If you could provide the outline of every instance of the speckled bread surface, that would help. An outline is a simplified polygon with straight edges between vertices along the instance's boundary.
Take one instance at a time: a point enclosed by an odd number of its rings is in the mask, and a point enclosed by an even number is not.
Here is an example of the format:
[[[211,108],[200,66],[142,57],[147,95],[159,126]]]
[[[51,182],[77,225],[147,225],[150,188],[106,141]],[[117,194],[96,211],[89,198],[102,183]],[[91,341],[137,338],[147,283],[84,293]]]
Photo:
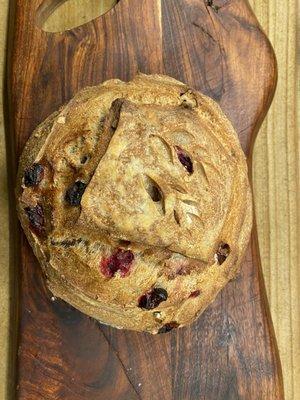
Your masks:
[[[54,295],[103,323],[120,328],[159,333],[192,323],[215,298],[218,293],[238,272],[250,236],[252,221],[252,204],[246,160],[233,127],[214,101],[180,82],[167,76],[139,74],[129,83],[114,78],[97,86],[84,88],[68,103],[37,127],[27,142],[20,161],[17,185],[18,213],[23,229],[44,271],[49,289]]]

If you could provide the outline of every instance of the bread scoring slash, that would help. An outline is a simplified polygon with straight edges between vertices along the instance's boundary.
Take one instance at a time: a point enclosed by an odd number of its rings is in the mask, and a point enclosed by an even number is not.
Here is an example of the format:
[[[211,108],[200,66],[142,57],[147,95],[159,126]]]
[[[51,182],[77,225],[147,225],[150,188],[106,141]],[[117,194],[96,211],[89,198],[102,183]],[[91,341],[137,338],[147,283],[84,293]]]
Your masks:
[[[252,202],[246,160],[233,127],[214,101],[184,84],[168,76],[139,74],[129,83],[114,78],[97,86],[84,88],[67,104],[50,116],[33,132],[26,145],[20,160],[17,186],[18,212],[23,229],[44,271],[48,286],[52,293],[88,315],[102,322],[119,328],[156,333],[164,333],[193,322],[215,298],[219,292],[238,272],[249,240],[252,224]]]

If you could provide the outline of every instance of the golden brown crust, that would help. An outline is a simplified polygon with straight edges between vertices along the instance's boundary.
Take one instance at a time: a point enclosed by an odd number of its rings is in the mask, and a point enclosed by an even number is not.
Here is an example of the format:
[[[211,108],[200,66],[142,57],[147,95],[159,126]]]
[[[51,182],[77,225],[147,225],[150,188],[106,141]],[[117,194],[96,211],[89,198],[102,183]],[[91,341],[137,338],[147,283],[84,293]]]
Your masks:
[[[232,126],[215,102],[172,78],[164,76],[141,74],[128,83],[117,80],[106,81],[101,85],[81,90],[69,103],[53,114],[35,130],[28,142],[20,160],[17,190],[19,216],[23,228],[46,274],[49,288],[53,293],[89,315],[103,322],[117,327],[157,333],[165,327],[186,325],[194,320],[213,301],[217,294],[237,273],[249,239],[252,222],[252,203],[247,174],[246,160]]]

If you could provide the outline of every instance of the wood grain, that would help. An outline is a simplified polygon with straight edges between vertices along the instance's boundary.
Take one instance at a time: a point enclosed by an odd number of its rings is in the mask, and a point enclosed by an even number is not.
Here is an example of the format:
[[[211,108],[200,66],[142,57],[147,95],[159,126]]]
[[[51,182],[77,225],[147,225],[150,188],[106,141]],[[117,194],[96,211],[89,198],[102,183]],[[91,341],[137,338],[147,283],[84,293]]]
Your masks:
[[[9,216],[9,198],[7,186],[7,173],[6,152],[4,132],[4,113],[2,107],[3,101],[2,96],[4,79],[5,51],[6,25],[8,10],[8,2],[5,0],[0,0],[0,18],[1,22],[0,27],[0,211],[0,290],[0,377],[0,399],[6,399],[8,386],[10,381],[8,377],[9,371],[9,356],[10,318],[10,288],[11,278],[9,256]]]
[[[300,359],[299,350],[300,336],[298,319],[300,314],[299,295],[299,262],[294,258],[292,262],[289,248],[293,248],[293,257],[298,253],[297,240],[293,235],[288,244],[274,234],[277,224],[274,210],[283,209],[284,213],[281,223],[285,231],[297,232],[300,224],[297,218],[297,207],[288,207],[286,199],[269,195],[268,188],[274,189],[284,187],[284,192],[292,193],[292,200],[299,204],[296,193],[299,193],[299,176],[297,172],[299,161],[299,132],[294,120],[288,125],[287,105],[291,111],[299,104],[296,93],[297,87],[295,83],[297,67],[294,63],[295,56],[290,57],[291,53],[295,55],[296,39],[296,1],[280,2],[276,0],[254,0],[250,2],[261,24],[271,40],[277,55],[280,73],[274,102],[257,139],[254,154],[254,177],[255,199],[261,258],[271,310],[281,355],[285,385],[285,400],[295,400],[300,398]],[[0,299],[1,303],[0,352],[1,365],[0,374],[0,398],[6,399],[7,376],[8,330],[9,269],[8,252],[8,207],[5,171],[6,167],[4,143],[3,117],[1,116],[0,138],[1,182],[1,222],[0,226],[1,244],[1,284]],[[90,15],[100,14],[102,2],[92,0],[89,8],[82,8],[80,0],[77,7],[67,2],[66,14],[56,19],[56,27],[66,27],[70,20],[76,24],[89,19]],[[295,266],[290,271],[290,280],[278,280],[275,274],[271,274],[270,263],[271,245],[278,257],[284,257],[286,264]],[[1,23],[0,43],[1,77],[3,68],[8,0],[0,0],[0,13]],[[271,162],[277,154],[284,153],[285,159],[289,159],[289,163],[281,163],[276,170],[276,174],[268,171],[275,167]],[[276,135],[280,140],[272,140],[275,114],[285,122],[276,129]],[[277,305],[282,299],[282,292],[286,300],[286,309],[282,310],[280,316]],[[283,272],[280,263],[271,268]],[[289,85],[289,99],[283,94]],[[287,146],[287,142],[293,143],[292,148]],[[289,170],[289,180],[285,179]]]
[[[299,261],[300,247],[299,235],[300,231],[300,151],[299,120],[297,121],[297,110],[299,115],[299,75],[297,81],[297,70],[299,66],[299,57],[296,61],[296,44],[297,1],[289,0],[284,4],[277,0],[266,2],[254,0],[253,5],[255,11],[266,31],[275,49],[277,56],[279,76],[276,94],[271,109],[257,139],[254,155],[254,188],[261,254],[269,300],[283,367],[286,399],[295,400],[300,399],[300,265]],[[300,20],[298,14],[298,25]]]
[[[238,281],[232,283],[231,287],[223,292],[221,298],[221,304],[216,304],[211,309],[199,322],[198,328],[194,329],[186,330],[186,336],[170,335],[171,339],[166,339],[166,348],[171,348],[171,360],[185,376],[192,375],[185,383],[179,377],[178,373],[174,375],[174,379],[171,388],[173,395],[175,392],[178,399],[195,398],[190,396],[192,392],[196,399],[205,392],[209,393],[206,398],[216,399],[257,398],[281,398],[280,388],[276,389],[276,395],[271,382],[278,372],[274,371],[272,364],[273,362],[272,357],[268,359],[268,338],[267,340],[269,326],[263,311],[260,307],[262,303],[260,299],[261,291],[263,288],[259,286],[259,281],[261,283],[258,266],[253,269],[253,261],[257,256],[255,249],[255,239],[252,248],[252,252],[249,252],[244,268],[243,274]],[[188,37],[194,39],[192,42],[187,41],[177,45],[185,37],[177,36],[178,32],[172,30],[172,23],[174,27],[179,21],[179,26],[188,29],[189,25],[186,22],[191,16],[203,14],[203,18],[207,17],[207,9],[202,7],[197,8],[198,4],[194,1],[191,7],[182,15],[182,8],[176,7],[169,14],[169,10],[162,8],[165,11],[169,21],[165,28],[168,38],[173,36],[177,39],[172,43],[166,41],[163,48],[165,51],[164,66],[166,71],[175,76],[178,74],[183,79],[197,86],[220,101],[221,104],[233,121],[240,135],[245,151],[249,153],[251,146],[250,133],[256,130],[261,120],[270,99],[271,87],[260,87],[263,85],[252,85],[247,81],[242,89],[238,87],[239,79],[235,74],[239,73],[246,74],[248,64],[242,62],[238,63],[236,58],[229,58],[229,70],[233,74],[229,74],[232,84],[230,85],[226,79],[220,81],[218,73],[214,74],[211,68],[208,68],[207,73],[210,79],[205,79],[193,64],[188,70],[188,58],[187,53],[183,53],[179,60],[174,58],[174,63],[168,63],[169,57],[166,56],[167,51],[172,56],[171,50],[173,50],[175,44],[180,51],[191,43],[203,43],[203,38],[194,33]],[[183,360],[176,350],[174,353],[174,345],[177,345],[183,351],[187,343],[195,343],[203,341],[203,348],[198,348],[193,353],[193,361],[199,365],[199,361],[204,361],[206,353],[204,344],[207,337],[211,340],[207,344],[213,344],[219,353],[214,354],[207,367],[214,371],[217,365],[228,366],[228,355],[230,362],[238,363],[235,365],[231,364],[232,370],[221,369],[224,373],[218,376],[219,382],[216,383],[215,374],[211,375],[207,374],[207,371],[202,373],[203,377],[193,373],[189,367],[188,360]],[[129,349],[136,349],[138,344],[143,345],[143,338],[134,338],[132,334],[122,333],[117,333],[113,330],[108,329],[108,333],[104,328],[103,331],[118,352],[125,361],[129,359],[124,352]],[[220,20],[224,23],[226,29],[226,19],[231,17],[238,23],[241,16],[246,18],[249,38],[249,27],[255,31],[257,27],[255,19],[252,17],[244,3],[239,3],[233,7],[229,5],[228,15],[226,15],[227,7],[224,9],[224,19]],[[20,132],[22,126],[24,135],[21,141],[17,142],[20,148],[35,121],[36,115],[31,114],[27,121],[20,118],[23,114],[17,114],[18,106],[16,97],[13,97],[14,113],[20,117],[15,119],[16,132]],[[249,108],[249,114],[241,122],[239,105],[241,99],[246,93],[251,97],[250,95],[256,94],[258,100],[256,105],[251,104]],[[247,325],[250,321],[243,318],[243,315],[249,315],[253,318],[257,312],[262,313],[262,323],[257,332],[248,333],[251,328]],[[228,55],[232,50],[232,36],[223,31],[217,24],[217,29],[214,33],[223,38],[225,35],[224,44],[224,54]],[[64,86],[64,91],[55,96],[61,96],[60,101],[64,98],[68,98],[79,84],[79,88],[85,77],[80,82],[76,82],[77,75],[73,87],[68,89]],[[267,56],[264,60],[259,52],[260,69],[260,73],[265,74],[261,79],[266,82],[267,71],[260,67],[265,66],[270,59],[267,55],[271,53],[266,52]],[[203,53],[196,48],[190,49],[192,55],[192,59],[199,62],[203,57]],[[34,264],[34,260],[29,257],[25,268],[25,276],[28,271],[28,277],[33,278],[31,269]],[[48,103],[44,104],[38,103],[38,100],[32,95],[28,98],[33,101],[29,110],[33,110],[32,105],[35,103],[42,107],[42,112],[51,106]],[[244,297],[246,301],[238,311],[234,299]],[[140,387],[137,382],[142,372],[136,370],[132,375],[136,387]],[[28,90],[28,94],[33,93],[31,88],[15,85],[12,88],[24,89]],[[143,389],[139,391],[145,399],[151,388]],[[256,360],[251,352],[247,353],[247,347],[258,354],[260,358]],[[209,37],[213,37],[211,31],[205,32],[202,31],[202,36]],[[260,347],[259,343],[256,339],[261,337],[262,342],[266,339],[265,346]],[[149,370],[155,375],[155,368],[157,368],[157,363],[153,363],[153,368]],[[255,75],[257,72],[256,66],[252,66],[251,72]],[[223,353],[219,348],[223,344],[224,350],[224,359],[221,358]],[[197,25],[202,26],[203,21],[200,19],[201,24],[197,21],[192,21]],[[208,53],[217,58],[217,51]],[[240,340],[242,336],[246,343],[241,346]],[[272,337],[270,337],[271,342],[269,342],[270,348],[274,345]],[[213,15],[217,22],[223,11],[217,16]],[[147,336],[145,344],[149,345],[150,338]],[[167,385],[166,385],[167,396],[171,396]],[[52,67],[50,60],[48,60],[47,68]],[[23,372],[25,372],[25,383],[27,372],[23,365]],[[150,345],[155,349],[155,343],[153,340]],[[210,64],[208,61],[208,67],[215,65],[215,62]],[[240,318],[230,320],[233,315]],[[228,354],[228,350],[233,350],[233,354]],[[160,63],[161,57],[157,60],[154,63]],[[204,42],[208,47],[214,45]],[[41,281],[37,280],[37,284],[41,286]],[[121,70],[121,73],[126,75],[128,73]],[[39,270],[35,270],[34,274],[37,275]],[[260,315],[256,323],[259,325]],[[137,57],[134,62],[141,60]],[[126,349],[122,344],[127,343]],[[226,89],[224,95],[221,90]],[[238,50],[235,55],[240,55]],[[139,356],[135,361],[140,361]],[[153,68],[159,68],[158,64]],[[224,387],[228,388],[224,393]],[[264,50],[269,48],[263,46]],[[15,79],[20,75],[16,74]],[[241,66],[237,71],[237,66]],[[31,70],[31,75],[35,72]],[[40,293],[42,299],[43,292]],[[214,322],[212,327],[212,317]],[[181,6],[185,5],[183,1]],[[69,43],[63,43],[65,46]],[[24,111],[24,108],[18,111]],[[72,333],[68,330],[69,335]],[[249,386],[244,383],[248,382]],[[262,54],[266,53],[262,50]],[[246,297],[251,295],[254,297]],[[258,385],[262,385],[261,389]],[[150,69],[154,67],[151,65]],[[267,361],[265,364],[263,360]]]

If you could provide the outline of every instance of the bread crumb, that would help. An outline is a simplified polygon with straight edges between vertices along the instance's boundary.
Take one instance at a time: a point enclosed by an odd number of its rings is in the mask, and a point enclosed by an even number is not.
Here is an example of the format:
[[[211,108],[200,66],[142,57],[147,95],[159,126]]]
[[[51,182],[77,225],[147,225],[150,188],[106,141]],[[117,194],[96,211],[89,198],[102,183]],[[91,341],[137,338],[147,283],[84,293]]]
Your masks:
[[[65,124],[66,120],[66,117],[62,116],[60,116],[59,118],[58,116],[57,123],[61,124]]]

